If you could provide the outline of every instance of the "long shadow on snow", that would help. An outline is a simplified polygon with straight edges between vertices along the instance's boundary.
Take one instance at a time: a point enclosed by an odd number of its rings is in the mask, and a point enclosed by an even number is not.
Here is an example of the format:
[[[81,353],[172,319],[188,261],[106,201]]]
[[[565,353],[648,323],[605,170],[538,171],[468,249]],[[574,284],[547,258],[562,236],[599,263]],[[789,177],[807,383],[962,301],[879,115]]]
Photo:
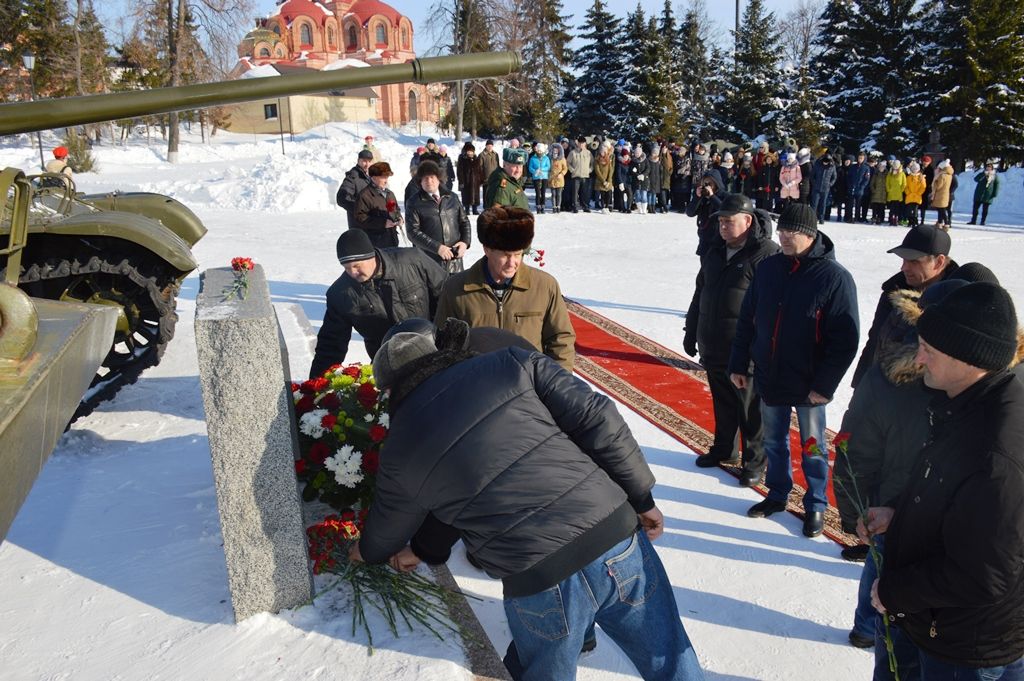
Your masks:
[[[128,412],[137,411],[141,412],[150,411],[186,419],[205,420],[205,415],[201,395],[199,379],[198,375],[167,377],[149,377],[144,373],[136,383],[121,389],[113,400],[101,403],[94,412],[99,413]]]
[[[7,540],[55,564],[173,616],[204,623],[232,622],[227,575],[206,435],[186,435],[147,442],[108,440],[88,430],[78,429],[67,433],[41,474],[12,527]]]
[[[681,318],[685,318],[685,311],[668,308],[626,304],[582,298],[575,296],[567,296],[572,300],[580,304],[599,312],[602,308],[607,309],[613,309],[630,310],[660,314],[664,314]]]

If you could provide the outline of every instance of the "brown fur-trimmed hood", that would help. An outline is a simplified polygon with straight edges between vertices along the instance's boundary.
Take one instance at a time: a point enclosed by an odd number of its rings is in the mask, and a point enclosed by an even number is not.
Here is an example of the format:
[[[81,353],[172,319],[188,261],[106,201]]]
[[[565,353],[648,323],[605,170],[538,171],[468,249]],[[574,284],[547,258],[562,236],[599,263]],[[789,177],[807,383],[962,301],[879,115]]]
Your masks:
[[[897,318],[897,325],[904,332],[890,335],[888,341],[880,343],[877,352],[877,360],[886,378],[895,385],[903,385],[923,377],[923,367],[915,361],[917,349],[917,340],[916,325],[923,311],[917,303],[922,293],[908,289],[897,289],[889,293],[889,298]],[[1024,361],[1024,329],[1017,327],[1017,349],[1009,368],[1012,368]]]

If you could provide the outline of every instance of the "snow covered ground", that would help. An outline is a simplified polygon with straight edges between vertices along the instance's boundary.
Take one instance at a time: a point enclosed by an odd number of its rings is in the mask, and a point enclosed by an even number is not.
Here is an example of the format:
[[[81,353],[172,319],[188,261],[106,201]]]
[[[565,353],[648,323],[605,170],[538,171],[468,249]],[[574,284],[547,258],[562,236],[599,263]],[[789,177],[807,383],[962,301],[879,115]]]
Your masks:
[[[420,632],[391,637],[379,626],[374,656],[367,657],[364,638],[352,633],[344,596],[331,591],[309,606],[233,624],[198,378],[192,323],[199,278],[194,273],[181,290],[178,331],[161,365],[70,429],[47,464],[0,550],[0,679],[372,679],[448,680],[471,678],[460,644]],[[667,517],[667,532],[657,545],[671,577],[684,621],[710,679],[864,679],[870,675],[871,655],[847,645],[859,567],[840,561],[834,542],[802,538],[799,520],[791,516],[751,521],[743,511],[759,498],[723,472],[696,469],[692,452],[626,409],[622,409],[658,477],[655,495]],[[368,130],[397,173],[391,183],[398,196],[408,179],[408,159],[423,137],[375,126],[332,125],[286,142],[283,156],[278,138],[219,133],[211,145],[187,135],[177,166],[167,165],[162,145],[96,149],[100,172],[77,177],[81,190],[150,190],[173,195],[195,209],[211,231],[194,249],[201,269],[226,266],[233,256],[252,256],[265,267],[290,351],[293,377],[306,376],[313,336],[323,316],[323,293],[339,273],[333,245],[345,222],[333,194]],[[680,215],[629,216],[568,214],[538,216],[536,246],[546,249],[547,269],[558,277],[566,295],[681,353],[682,329],[697,267],[693,221]],[[1001,177],[1002,188],[986,227],[967,227],[973,183],[965,173],[954,212],[953,257],[960,262],[981,261],[993,269],[1018,302],[1024,301],[1024,284],[1013,273],[1024,248],[1024,173],[1015,168]],[[899,259],[884,252],[901,241],[904,228],[825,224],[841,261],[857,279],[862,326],[869,325],[881,282],[898,269]],[[458,548],[450,566],[464,588],[485,598],[475,606],[493,642],[502,652],[509,638],[500,609],[500,586],[469,566]],[[581,680],[636,678],[634,670],[605,638],[596,652],[581,659]],[[0,165],[33,168],[39,154],[25,135],[0,145]],[[836,428],[851,392],[845,383],[829,410],[829,425]],[[367,359],[360,343],[354,342],[348,359]]]

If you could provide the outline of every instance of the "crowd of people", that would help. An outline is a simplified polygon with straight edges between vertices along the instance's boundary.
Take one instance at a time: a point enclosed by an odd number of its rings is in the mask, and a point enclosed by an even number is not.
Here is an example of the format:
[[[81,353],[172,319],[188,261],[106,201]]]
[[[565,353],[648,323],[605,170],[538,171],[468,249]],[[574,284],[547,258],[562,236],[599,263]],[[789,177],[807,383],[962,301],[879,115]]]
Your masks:
[[[700,265],[686,319],[684,350],[706,368],[715,425],[713,446],[696,460],[697,466],[741,465],[740,485],[766,485],[767,497],[746,511],[754,519],[786,511],[794,485],[789,438],[794,412],[802,443],[803,534],[812,538],[824,532],[828,480],[834,480],[843,530],[864,540],[842,554],[864,562],[849,641],[856,647],[875,647],[875,680],[1024,679],[1024,455],[1024,388],[1019,377],[1024,341],[1011,297],[984,264],[954,262],[945,195],[953,172],[943,160],[927,180],[931,160],[878,159],[865,154],[836,163],[827,153],[783,152],[781,165],[766,146],[736,167],[728,151],[717,161],[702,148],[620,146],[581,138],[573,144],[507,145],[499,156],[489,142],[478,157],[468,143],[458,161],[461,202],[455,199],[439,146],[417,154],[404,208],[413,248],[398,248],[386,163],[361,156],[353,173],[369,182],[354,195],[354,225],[338,239],[338,258],[346,273],[330,288],[311,375],[344,360],[353,327],[363,336],[380,387],[391,392],[392,439],[407,444],[381,460],[378,496],[353,557],[410,569],[420,562],[443,563],[460,537],[472,563],[504,583],[506,615],[514,638],[504,659],[514,679],[574,679],[577,654],[594,646],[595,621],[627,652],[645,679],[703,679],[660,562],[648,543],[663,532],[650,470],[614,407],[571,377],[575,337],[556,278],[523,262],[535,232],[523,179],[532,179],[536,214],[552,209],[582,212],[683,210],[697,218]],[[856,285],[831,240],[820,228],[835,206],[843,220],[874,219],[909,227],[900,243],[887,250],[900,261],[899,271],[885,281],[858,361],[860,331]],[[826,439],[825,408],[851,366],[854,393],[840,429],[851,434],[833,468],[821,451]],[[976,213],[998,194],[998,179],[990,166],[976,175]],[[483,205],[475,227],[484,255],[464,271],[460,260],[471,242],[468,214]],[[867,554],[868,542],[885,551],[880,564]],[[348,175],[338,201],[353,194]],[[929,208],[937,211],[934,225],[922,219]],[[494,455],[478,466],[480,451]]]

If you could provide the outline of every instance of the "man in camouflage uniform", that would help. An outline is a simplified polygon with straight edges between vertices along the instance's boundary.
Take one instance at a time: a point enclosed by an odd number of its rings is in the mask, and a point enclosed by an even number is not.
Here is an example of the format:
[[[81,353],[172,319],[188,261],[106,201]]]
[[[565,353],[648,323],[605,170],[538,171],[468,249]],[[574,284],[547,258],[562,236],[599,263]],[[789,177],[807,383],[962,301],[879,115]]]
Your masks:
[[[522,183],[522,179],[526,157],[526,152],[522,149],[505,148],[502,155],[503,163],[502,167],[495,170],[487,179],[484,194],[484,205],[485,209],[496,206],[513,207],[529,210],[528,204]]]

